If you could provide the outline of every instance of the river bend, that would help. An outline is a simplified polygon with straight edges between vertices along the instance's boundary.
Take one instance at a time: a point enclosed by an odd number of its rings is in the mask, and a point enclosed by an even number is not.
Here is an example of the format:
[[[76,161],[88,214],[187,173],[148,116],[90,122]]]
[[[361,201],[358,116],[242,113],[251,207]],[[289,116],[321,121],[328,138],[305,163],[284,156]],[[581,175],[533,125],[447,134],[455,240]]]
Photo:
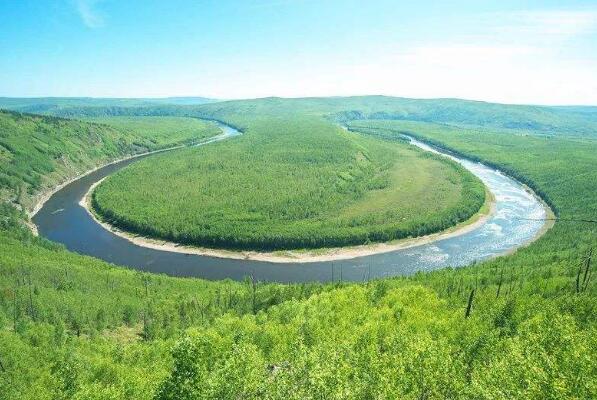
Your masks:
[[[105,166],[68,184],[53,194],[33,218],[40,235],[63,244],[71,251],[99,258],[112,263],[140,270],[177,276],[189,276],[215,280],[228,278],[241,280],[250,275],[261,281],[296,282],[341,280],[358,281],[390,276],[413,274],[418,271],[429,271],[447,267],[458,267],[510,252],[537,237],[543,230],[548,210],[540,200],[523,185],[499,171],[479,163],[446,154],[410,137],[411,143],[425,150],[441,154],[458,162],[475,175],[480,178],[495,198],[495,210],[481,226],[460,235],[408,248],[346,260],[302,263],[278,263],[262,261],[230,259],[152,249],[137,245],[105,229],[93,219],[79,203],[93,184],[133,162],[151,155],[141,156]],[[219,124],[223,134],[196,145],[202,145],[241,134],[237,130],[227,125]]]

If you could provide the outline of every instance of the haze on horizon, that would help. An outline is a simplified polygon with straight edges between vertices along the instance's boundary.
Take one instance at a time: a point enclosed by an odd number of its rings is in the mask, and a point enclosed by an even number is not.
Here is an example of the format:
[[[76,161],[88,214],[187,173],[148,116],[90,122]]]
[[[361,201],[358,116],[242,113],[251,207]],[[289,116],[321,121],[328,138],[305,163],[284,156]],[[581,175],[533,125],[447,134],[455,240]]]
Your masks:
[[[266,97],[340,96],[374,94],[421,98],[452,97],[505,103],[597,105],[597,2],[590,1],[525,1],[476,2],[458,1],[440,5],[431,2],[331,0],[175,1],[57,0],[10,1],[0,2],[0,15],[3,26],[0,35],[0,96],[25,97],[50,96],[135,97],[199,96],[228,99]]]

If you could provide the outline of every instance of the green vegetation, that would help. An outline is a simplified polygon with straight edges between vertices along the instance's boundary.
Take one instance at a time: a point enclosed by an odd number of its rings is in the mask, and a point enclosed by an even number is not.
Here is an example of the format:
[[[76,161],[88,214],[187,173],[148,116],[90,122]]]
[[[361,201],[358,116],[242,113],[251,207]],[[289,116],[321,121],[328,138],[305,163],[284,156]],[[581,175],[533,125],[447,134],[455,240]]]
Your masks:
[[[196,118],[184,117],[158,117],[147,116],[143,117],[99,117],[85,119],[91,122],[105,124],[113,127],[119,130],[119,132],[130,132],[131,136],[143,137],[151,143],[152,148],[160,148],[172,146],[174,144],[191,144],[206,138],[214,136],[220,133],[219,128]]]
[[[261,119],[251,123],[244,136],[234,140],[200,148],[191,148],[141,161],[108,178],[93,193],[93,206],[99,214],[117,226],[133,232],[182,243],[216,247],[264,250],[327,247],[363,244],[423,235],[447,228],[467,219],[479,210],[485,199],[485,190],[480,181],[457,164],[440,157],[427,154],[399,141],[385,142],[349,133],[322,120],[304,118]]]
[[[70,97],[66,98],[60,97],[24,98],[12,98],[0,97],[0,108],[20,112],[44,114],[49,114],[57,116],[73,115],[78,113],[81,114],[81,110],[99,109],[106,110],[112,110],[122,108],[149,108],[161,105],[195,105],[213,102],[214,100],[201,97],[179,97],[157,98],[143,98],[139,99],[129,98],[108,98]],[[102,112],[101,115],[112,115],[108,112]]]
[[[597,302],[594,276],[597,229],[596,216],[597,127],[580,135],[577,127],[551,132],[438,124],[403,121],[355,121],[350,128],[367,133],[391,137],[403,131],[504,168],[527,181],[551,201],[561,219],[541,239],[514,254],[466,267],[360,284],[343,283],[290,285],[205,281],[136,273],[66,251],[22,229],[23,215],[6,202],[0,208],[0,399],[196,399],[205,398],[282,399],[314,398],[359,399],[368,398],[573,399],[597,398],[597,368],[593,357],[597,352]],[[201,109],[202,113],[246,128],[247,117],[236,115],[238,103]],[[309,99],[275,107],[305,109],[317,101]],[[43,120],[24,116],[18,123],[43,125]],[[323,107],[310,113],[337,115],[340,104],[333,111]],[[27,149],[26,143],[16,143],[12,151]],[[3,160],[0,164],[3,173],[11,165]],[[255,100],[255,110],[264,103]],[[346,112],[356,108],[348,103]]]
[[[436,399],[459,398],[592,398],[596,389],[590,379],[595,376],[591,353],[595,348],[594,329],[583,330],[574,318],[562,313],[557,302],[519,294],[502,296],[496,300],[495,288],[482,292],[473,312],[478,316],[466,318],[462,309],[452,306],[431,290],[413,284],[381,281],[368,286],[351,286],[315,296],[304,302],[286,302],[254,317],[223,316],[208,328],[192,329],[173,349],[174,364],[171,375],[160,386],[155,399],[243,398],[304,399],[431,398]],[[569,298],[573,306],[582,302]]]
[[[324,288],[320,285],[267,285],[227,281],[211,282],[194,279],[179,279],[116,268],[102,261],[68,252],[42,239],[31,238],[30,233],[23,239],[15,238],[15,233],[3,231],[0,242],[0,399],[49,399],[74,397],[82,399],[97,398],[150,398],[160,380],[164,378],[171,365],[170,349],[181,332],[191,326],[208,326],[219,317],[257,313],[285,300],[300,300]]]
[[[0,108],[74,118],[88,117],[131,116],[181,116],[204,117],[240,122],[248,116],[263,115],[325,115],[338,123],[361,119],[377,119],[428,122],[455,125],[468,128],[481,127],[497,132],[513,134],[530,134],[585,137],[596,136],[597,106],[568,106],[554,107],[499,104],[457,99],[415,99],[380,96],[346,97],[286,99],[273,97],[253,100],[240,100],[216,102],[203,98],[123,99],[79,98],[0,98]]]
[[[494,132],[479,128],[465,128],[425,123],[405,121],[376,121],[353,121],[349,125],[352,129],[394,137],[401,133],[405,133],[425,141],[456,152],[468,158],[481,161],[500,169],[531,187],[546,200],[558,215],[563,218],[582,219],[594,219],[597,214],[597,204],[594,200],[597,192],[596,140],[591,138],[562,137],[539,135],[507,134],[503,132]],[[565,225],[574,229],[579,229],[573,225]]]
[[[221,132],[215,125],[194,119],[167,118],[163,123],[158,117],[145,120],[141,118],[104,120],[120,130],[104,124],[95,124],[63,119],[55,117],[24,114],[0,110],[0,199],[15,202],[23,208],[30,208],[36,194],[53,187],[69,178],[80,174],[106,162],[136,153],[140,153],[186,143],[217,134]],[[168,129],[172,129],[173,135],[168,135]]]
[[[453,99],[413,99],[382,96],[358,96],[348,97],[285,99],[275,97],[252,100],[237,100],[198,105],[183,105],[170,103],[145,105],[137,108],[134,104],[119,103],[101,104],[101,98],[92,104],[84,102],[79,104],[69,99],[70,105],[58,107],[47,112],[53,115],[66,117],[131,115],[192,116],[198,117],[205,116],[239,123],[255,115],[274,115],[279,116],[302,115],[325,115],[336,122],[343,122],[362,119],[406,120],[457,125],[461,127],[481,127],[511,134],[531,134],[588,137],[596,136],[597,114],[597,107],[554,107],[498,104],[476,101]],[[4,104],[0,98],[0,107]]]

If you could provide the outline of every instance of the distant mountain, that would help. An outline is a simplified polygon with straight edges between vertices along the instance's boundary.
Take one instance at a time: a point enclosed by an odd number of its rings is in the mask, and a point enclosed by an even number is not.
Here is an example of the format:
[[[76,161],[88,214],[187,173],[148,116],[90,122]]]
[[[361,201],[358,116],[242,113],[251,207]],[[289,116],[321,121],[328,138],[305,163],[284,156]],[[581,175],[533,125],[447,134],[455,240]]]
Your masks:
[[[198,105],[216,101],[216,100],[203,97],[177,97],[155,98],[104,98],[82,97],[48,97],[26,98],[20,98],[0,97],[0,109],[4,109],[28,113],[51,114],[58,115],[63,114],[63,111],[73,108],[92,107],[148,107],[158,105]]]
[[[225,119],[228,115],[257,114],[269,115],[301,112],[324,115],[340,123],[360,119],[406,120],[438,123],[457,126],[478,127],[502,130],[512,130],[547,135],[597,136],[597,107],[587,106],[546,106],[501,104],[458,99],[416,99],[382,96],[357,96],[353,97],[297,98],[288,99],[273,97],[258,99],[225,101],[193,107],[199,114],[218,119]]]
[[[183,105],[197,105],[215,102],[219,100],[209,98],[201,97],[167,97],[165,98],[157,98],[143,99],[152,103],[168,104]],[[138,100],[143,100],[142,98]]]
[[[256,99],[221,101],[200,97],[132,98],[0,98],[0,108],[29,113],[51,115],[70,118],[116,116],[186,116],[227,120],[230,116],[255,115],[284,115],[298,112],[324,116],[340,123],[360,119],[406,120],[438,123],[456,126],[489,128],[501,130],[513,130],[542,135],[597,136],[597,106],[549,106],[501,104],[458,99],[417,99],[383,96],[355,96],[353,97],[287,98],[272,97]]]

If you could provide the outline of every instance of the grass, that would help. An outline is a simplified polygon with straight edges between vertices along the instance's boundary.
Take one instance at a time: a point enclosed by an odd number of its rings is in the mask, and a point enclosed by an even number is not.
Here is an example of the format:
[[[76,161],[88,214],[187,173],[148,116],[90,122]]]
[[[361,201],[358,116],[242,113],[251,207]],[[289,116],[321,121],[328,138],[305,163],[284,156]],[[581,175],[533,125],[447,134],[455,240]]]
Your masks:
[[[366,120],[350,122],[351,128],[366,131],[371,129],[391,137],[406,133],[434,144],[438,144],[472,159],[483,161],[498,168],[530,186],[550,204],[556,213],[563,217],[573,218],[592,217],[597,215],[597,208],[592,200],[597,190],[597,172],[595,160],[595,153],[597,138],[583,138],[553,135],[531,134],[506,134],[501,131],[493,131],[482,128],[460,127],[438,124],[408,121],[387,121]],[[569,195],[573,187],[577,187],[574,196]]]
[[[445,229],[471,217],[483,205],[485,193],[481,182],[455,163],[423,152],[400,141],[384,141],[347,132],[320,118],[287,118],[254,121],[243,137],[224,143],[178,151],[138,162],[105,180],[93,193],[93,206],[99,214],[117,226],[133,232],[186,244],[237,249],[270,250],[327,247],[364,244],[422,235]]]

